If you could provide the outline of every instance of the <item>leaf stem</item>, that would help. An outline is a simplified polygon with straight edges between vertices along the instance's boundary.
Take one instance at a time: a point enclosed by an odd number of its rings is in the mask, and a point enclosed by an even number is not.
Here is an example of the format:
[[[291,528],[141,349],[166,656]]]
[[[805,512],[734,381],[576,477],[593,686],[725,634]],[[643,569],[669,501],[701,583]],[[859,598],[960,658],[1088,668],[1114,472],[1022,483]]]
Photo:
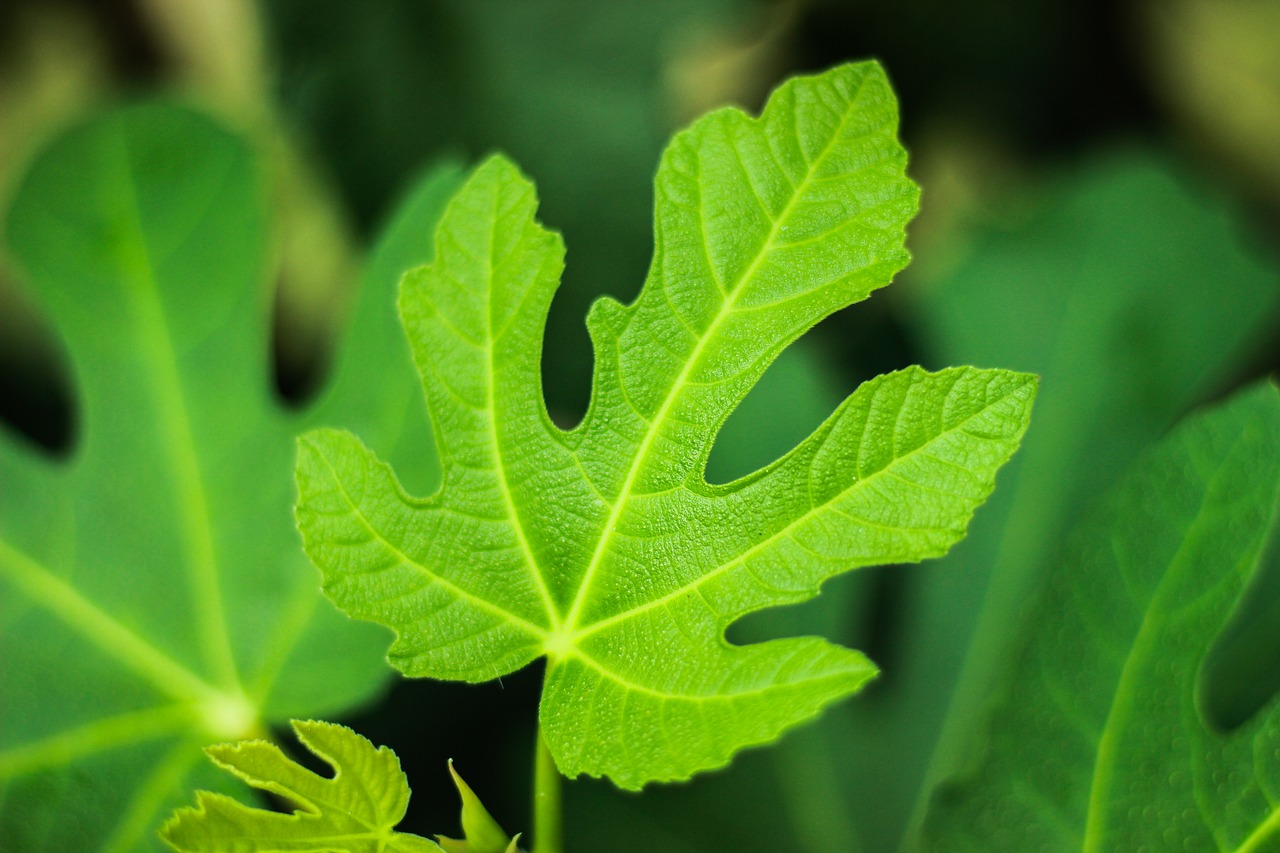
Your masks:
[[[537,733],[533,809],[533,842],[532,853],[562,853],[561,775],[547,747],[540,726]]]

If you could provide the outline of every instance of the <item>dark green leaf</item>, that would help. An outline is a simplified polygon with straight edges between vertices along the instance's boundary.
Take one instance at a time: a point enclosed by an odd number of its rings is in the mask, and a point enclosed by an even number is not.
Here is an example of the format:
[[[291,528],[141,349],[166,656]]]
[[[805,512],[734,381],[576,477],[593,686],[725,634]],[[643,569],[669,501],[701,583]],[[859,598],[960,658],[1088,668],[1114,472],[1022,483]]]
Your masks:
[[[333,714],[373,695],[384,681],[383,632],[347,621],[319,595],[316,574],[302,555],[290,523],[292,436],[313,419],[359,422],[393,454],[409,430],[425,422],[407,351],[395,336],[390,293],[398,274],[376,259],[349,337],[338,356],[338,377],[322,401],[302,418],[282,411],[271,391],[268,338],[270,293],[265,273],[266,218],[255,160],[244,143],[196,112],[168,104],[127,109],[71,130],[37,158],[15,196],[7,236],[13,254],[64,338],[83,412],[76,449],[67,463],[51,463],[7,434],[0,435],[0,781],[0,837],[7,852],[152,850],[158,818],[188,795],[206,743],[249,734],[296,714]],[[411,251],[415,264],[428,258],[428,235],[457,173],[433,176],[382,256]],[[432,466],[430,448],[417,447],[414,466]]]
[[[1033,616],[1034,630],[991,724],[989,750],[980,768],[938,790],[926,829],[926,849],[953,851],[1231,850],[1240,853],[1280,849],[1280,702],[1273,700],[1261,715],[1229,732],[1216,731],[1203,714],[1199,678],[1211,646],[1241,598],[1269,538],[1277,535],[1280,507],[1280,389],[1267,383],[1188,421],[1150,453],[1090,515],[1064,564],[1052,575]]]

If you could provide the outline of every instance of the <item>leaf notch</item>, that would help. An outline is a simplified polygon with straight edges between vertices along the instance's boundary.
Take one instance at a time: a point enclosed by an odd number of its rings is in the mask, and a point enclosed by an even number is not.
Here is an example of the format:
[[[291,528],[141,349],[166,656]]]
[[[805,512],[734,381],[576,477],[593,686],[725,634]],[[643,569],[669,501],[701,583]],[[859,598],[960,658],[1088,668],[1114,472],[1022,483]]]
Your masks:
[[[775,464],[727,486],[708,486],[703,473],[716,432],[779,352],[819,320],[883,287],[906,262],[904,228],[918,207],[918,188],[905,176],[906,154],[896,139],[897,103],[878,64],[861,63],[790,81],[774,94],[758,120],[732,108],[715,111],[672,139],[656,176],[655,256],[642,292],[630,307],[602,298],[587,318],[597,358],[592,400],[582,424],[567,433],[552,425],[541,396],[540,359],[546,315],[564,264],[564,242],[537,222],[534,186],[501,155],[482,162],[450,203],[436,232],[435,261],[403,278],[399,309],[421,374],[442,461],[443,486],[426,500],[407,496],[390,469],[348,432],[320,430],[300,438],[298,519],[308,553],[324,574],[326,592],[347,614],[386,624],[397,632],[389,660],[405,674],[481,682],[549,657],[539,720],[561,772],[606,775],[628,789],[722,765],[742,747],[767,742],[865,684],[876,670],[862,654],[810,637],[733,647],[723,637],[728,624],[747,612],[811,598],[825,579],[854,567],[938,556],[957,540],[1021,438],[1035,393],[1035,377],[996,370],[900,371],[863,384],[815,433]]]

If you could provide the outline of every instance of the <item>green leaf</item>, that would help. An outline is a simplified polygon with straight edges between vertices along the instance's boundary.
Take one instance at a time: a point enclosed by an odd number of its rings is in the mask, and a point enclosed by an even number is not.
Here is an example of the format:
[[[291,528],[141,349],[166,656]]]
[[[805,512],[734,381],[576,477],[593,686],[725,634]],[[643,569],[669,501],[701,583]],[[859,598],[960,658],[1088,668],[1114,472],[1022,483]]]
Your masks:
[[[907,262],[902,231],[917,207],[917,189],[904,175],[905,153],[896,141],[896,101],[878,64],[863,63],[792,81],[774,93],[760,120],[729,108],[710,114],[672,140],[656,176],[656,253],[644,290],[631,307],[602,299],[587,319],[597,354],[592,404],[581,426],[565,433],[549,422],[541,396],[539,362],[543,324],[563,263],[563,243],[536,222],[534,188],[506,159],[497,156],[478,167],[447,207],[436,235],[437,262],[405,276],[399,306],[426,391],[443,469],[443,489],[426,499],[408,496],[388,468],[347,431],[314,431],[299,440],[299,520],[308,553],[324,572],[326,592],[347,614],[384,623],[398,633],[389,660],[405,674],[479,682],[548,657],[540,720],[549,749],[563,773],[605,775],[628,789],[722,765],[744,746],[768,742],[863,685],[876,671],[862,655],[810,636],[735,647],[724,640],[725,627],[747,612],[813,597],[824,579],[853,567],[938,556],[957,540],[1025,428],[1036,384],[1033,376],[965,368],[930,374],[915,367],[867,382],[806,440],[776,463],[726,486],[709,486],[702,473],[719,426],[780,351],[825,315],[871,294]]]
[[[280,796],[298,807],[291,815],[248,807],[229,797],[205,791],[197,792],[197,808],[181,808],[161,829],[161,837],[180,853],[215,853],[228,850],[315,853],[439,853],[441,847],[420,836],[393,831],[407,811],[410,788],[395,753],[385,746],[375,748],[368,740],[342,725],[313,721],[293,721],[293,728],[303,746],[335,769],[335,776],[329,780],[288,759],[275,744],[259,740],[211,746],[204,750],[216,765],[252,787]]]
[[[1213,644],[1241,598],[1280,519],[1280,388],[1266,383],[1186,422],[1146,456],[1080,529],[1071,552],[1040,598],[1031,635],[991,726],[990,747],[982,766],[938,791],[926,827],[926,848],[944,850],[1274,850],[1280,842],[1280,702],[1275,699],[1254,719],[1229,732],[1214,730],[1203,716],[1200,673]]]
[[[1107,491],[1138,454],[1165,434],[1179,417],[1242,369],[1276,317],[1280,280],[1275,265],[1249,248],[1243,221],[1227,200],[1212,195],[1165,157],[1140,149],[1107,152],[1060,175],[1022,187],[1015,204],[1001,204],[994,219],[971,231],[959,266],[918,293],[920,334],[929,362],[996,364],[1041,375],[1035,425],[963,544],[943,559],[897,581],[898,615],[884,644],[896,665],[893,685],[851,708],[841,737],[842,773],[844,795],[868,850],[897,849],[908,824],[918,833],[930,787],[968,758],[971,722],[984,712],[1005,665],[1016,654],[1029,598],[1061,560],[1062,542],[1088,501]]]
[[[515,851],[518,837],[510,839],[493,818],[478,797],[461,777],[450,760],[449,770],[462,802],[460,823],[463,830],[464,840],[457,840],[439,835],[435,837],[447,853],[504,853],[509,850]]]
[[[0,430],[0,780],[0,837],[7,852],[158,850],[153,829],[206,773],[199,749],[205,744],[253,733],[293,715],[331,713],[368,699],[382,687],[383,631],[351,623],[326,602],[290,528],[292,446],[298,427],[317,420],[352,419],[399,458],[402,437],[426,426],[425,412],[389,301],[397,274],[375,258],[351,330],[336,359],[337,376],[321,401],[303,415],[284,412],[270,392],[268,274],[265,237],[269,234],[256,162],[246,144],[199,114],[178,106],[152,104],[116,112],[68,131],[36,159],[17,193],[8,220],[7,241],[30,286],[59,329],[72,366],[80,407],[77,447],[66,461],[50,461]],[[411,265],[429,259],[428,235],[459,175],[448,169],[425,182],[410,215],[379,257],[412,252]],[[417,447],[402,463],[429,483],[433,455]]]
[[[573,245],[573,258],[557,296],[543,360],[547,375],[558,380],[547,388],[549,408],[580,412],[585,406],[592,364],[580,354],[590,345],[580,319],[604,282],[639,282],[648,261],[652,169],[674,121],[684,122],[683,93],[675,72],[679,56],[708,35],[742,27],[743,0],[658,0],[600,5],[579,0],[539,0],[514,4],[505,0],[476,0],[444,6],[408,0],[391,0],[370,16],[361,6],[335,3],[319,15],[311,5],[261,3],[279,62],[277,94],[290,123],[305,129],[361,221],[424,150],[442,148],[501,149],[540,179],[543,209]],[[746,97],[763,96],[766,70],[733,77],[734,91]],[[584,21],[570,40],[560,37],[566,20]],[[312,74],[319,67],[343,69],[341,74]]]

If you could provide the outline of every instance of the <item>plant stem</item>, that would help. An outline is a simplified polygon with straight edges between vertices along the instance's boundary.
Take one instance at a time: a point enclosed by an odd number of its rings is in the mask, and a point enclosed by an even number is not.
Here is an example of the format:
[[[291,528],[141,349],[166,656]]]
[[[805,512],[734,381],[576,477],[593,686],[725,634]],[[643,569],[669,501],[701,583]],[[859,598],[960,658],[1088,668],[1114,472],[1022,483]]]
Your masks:
[[[547,748],[539,725],[537,735],[533,811],[533,840],[532,853],[562,853],[561,776]]]

